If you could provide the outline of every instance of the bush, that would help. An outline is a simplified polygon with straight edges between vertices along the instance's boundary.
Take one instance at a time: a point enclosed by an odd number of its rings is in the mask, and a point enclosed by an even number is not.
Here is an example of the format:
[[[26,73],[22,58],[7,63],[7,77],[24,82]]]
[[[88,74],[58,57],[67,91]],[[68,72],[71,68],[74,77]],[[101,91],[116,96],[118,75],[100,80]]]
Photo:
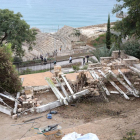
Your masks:
[[[133,41],[129,42],[129,40],[127,43],[123,44],[123,47],[126,54],[133,56],[140,59],[140,43],[137,41]]]
[[[6,91],[12,94],[14,94],[21,90],[22,86],[21,87],[21,82],[18,75],[17,71],[16,71],[14,66],[12,64],[12,56],[11,45],[9,44],[6,46],[0,47],[0,87]]]
[[[79,66],[74,65],[73,68],[73,70],[78,71],[79,70]]]
[[[17,56],[15,56],[13,60],[13,62],[16,62],[21,63],[22,62],[22,58]]]
[[[106,46],[98,48],[93,52],[93,54],[100,62],[100,57],[107,57],[111,56],[112,52],[112,51],[116,50],[116,49],[115,45],[112,45],[111,49],[107,49],[107,47]]]

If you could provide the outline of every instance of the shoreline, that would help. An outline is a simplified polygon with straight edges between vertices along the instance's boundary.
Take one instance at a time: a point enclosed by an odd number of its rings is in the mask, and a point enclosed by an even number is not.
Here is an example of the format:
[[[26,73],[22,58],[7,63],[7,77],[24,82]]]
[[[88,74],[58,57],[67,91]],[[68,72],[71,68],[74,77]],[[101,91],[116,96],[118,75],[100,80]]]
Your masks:
[[[100,28],[101,26],[101,28],[106,26],[107,24],[108,23],[104,23],[100,24],[92,25],[87,26],[77,27],[76,28],[71,26],[65,25],[61,28],[56,31],[52,32],[53,31],[47,32],[43,31],[39,28],[35,27],[30,28],[33,29],[35,29],[42,33],[54,34],[55,33],[61,29],[66,26],[71,27],[75,29],[80,29],[78,30],[83,29],[87,29],[96,27]],[[112,25],[116,22],[111,22],[110,25]]]

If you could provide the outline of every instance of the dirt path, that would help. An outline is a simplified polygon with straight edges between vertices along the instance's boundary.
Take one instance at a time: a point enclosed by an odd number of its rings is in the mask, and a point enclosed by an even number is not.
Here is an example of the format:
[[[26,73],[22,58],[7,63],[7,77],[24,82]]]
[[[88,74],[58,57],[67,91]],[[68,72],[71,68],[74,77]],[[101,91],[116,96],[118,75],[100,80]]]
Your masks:
[[[78,133],[82,133],[83,134],[91,132],[97,134],[100,140],[119,140],[124,136],[126,132],[130,131],[131,129],[135,129],[137,133],[137,137],[140,138],[139,130],[140,124],[140,99],[138,98],[131,98],[131,100],[126,100],[122,97],[119,95],[112,95],[109,99],[110,103],[106,103],[99,99],[94,99],[79,100],[79,102],[73,106],[69,105],[70,106],[62,106],[55,109],[59,112],[55,116],[54,114],[52,119],[50,120],[46,118],[47,112],[42,113],[38,114],[30,114],[22,116],[17,120],[13,120],[8,116],[4,114],[0,113],[0,123],[1,127],[0,136],[0,140],[14,140],[18,139],[23,138],[27,140],[44,140],[45,138],[44,136],[35,134],[39,131],[30,128],[35,127],[43,127],[49,125],[58,123],[62,126],[63,130],[62,130],[64,134],[66,134],[74,131]],[[26,124],[22,125],[18,125],[12,126],[12,124],[16,124],[23,123],[23,121],[34,118],[40,116],[44,116],[33,123]],[[28,137],[33,137],[31,138],[26,138]]]

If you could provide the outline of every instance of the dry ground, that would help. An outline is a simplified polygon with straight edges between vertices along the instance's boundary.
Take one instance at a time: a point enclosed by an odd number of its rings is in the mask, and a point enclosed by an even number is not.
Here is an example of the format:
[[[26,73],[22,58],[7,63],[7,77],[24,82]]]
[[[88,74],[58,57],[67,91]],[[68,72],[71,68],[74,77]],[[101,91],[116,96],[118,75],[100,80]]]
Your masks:
[[[46,117],[47,112],[42,113],[38,114],[30,114],[22,116],[17,120],[13,120],[8,116],[4,114],[0,113],[0,123],[1,127],[0,136],[0,140],[13,140],[22,138],[27,137],[35,136],[31,138],[27,138],[25,139],[27,140],[41,140],[45,139],[45,137],[41,135],[34,134],[38,132],[39,131],[29,128],[36,127],[41,127],[46,126],[52,124],[58,123],[62,126],[63,130],[63,133],[66,134],[75,131],[79,133],[87,133],[91,132],[97,134],[100,140],[120,140],[125,134],[127,132],[132,129],[135,129],[137,133],[137,137],[140,138],[139,128],[140,126],[140,100],[138,97],[137,99],[132,97],[129,101],[124,99],[124,98],[119,95],[112,95],[109,99],[110,103],[107,103],[100,99],[87,99],[82,101],[82,99],[72,104],[76,105],[74,106],[62,106],[55,109],[59,112],[55,116],[54,114],[52,120],[48,120]],[[32,123],[21,125],[11,126],[12,124],[16,124],[23,123],[24,120],[27,120],[39,116],[43,116],[43,117],[37,120],[35,120],[34,124]]]

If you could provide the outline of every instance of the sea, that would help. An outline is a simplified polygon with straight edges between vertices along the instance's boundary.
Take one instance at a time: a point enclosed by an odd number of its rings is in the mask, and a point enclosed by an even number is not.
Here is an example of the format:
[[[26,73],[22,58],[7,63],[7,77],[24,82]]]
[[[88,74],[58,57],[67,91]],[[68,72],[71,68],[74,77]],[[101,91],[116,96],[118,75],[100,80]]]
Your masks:
[[[20,12],[23,16],[23,19],[29,24],[31,28],[34,27],[38,28],[43,32],[55,32],[59,29],[63,27],[65,25],[70,26],[75,28],[78,27],[107,23],[108,18],[108,14],[110,14],[110,18],[111,22],[113,22],[117,20],[115,13],[113,16],[112,11],[112,10],[115,4],[117,3],[116,0],[0,0],[0,9],[8,9],[14,11],[14,13]]]

